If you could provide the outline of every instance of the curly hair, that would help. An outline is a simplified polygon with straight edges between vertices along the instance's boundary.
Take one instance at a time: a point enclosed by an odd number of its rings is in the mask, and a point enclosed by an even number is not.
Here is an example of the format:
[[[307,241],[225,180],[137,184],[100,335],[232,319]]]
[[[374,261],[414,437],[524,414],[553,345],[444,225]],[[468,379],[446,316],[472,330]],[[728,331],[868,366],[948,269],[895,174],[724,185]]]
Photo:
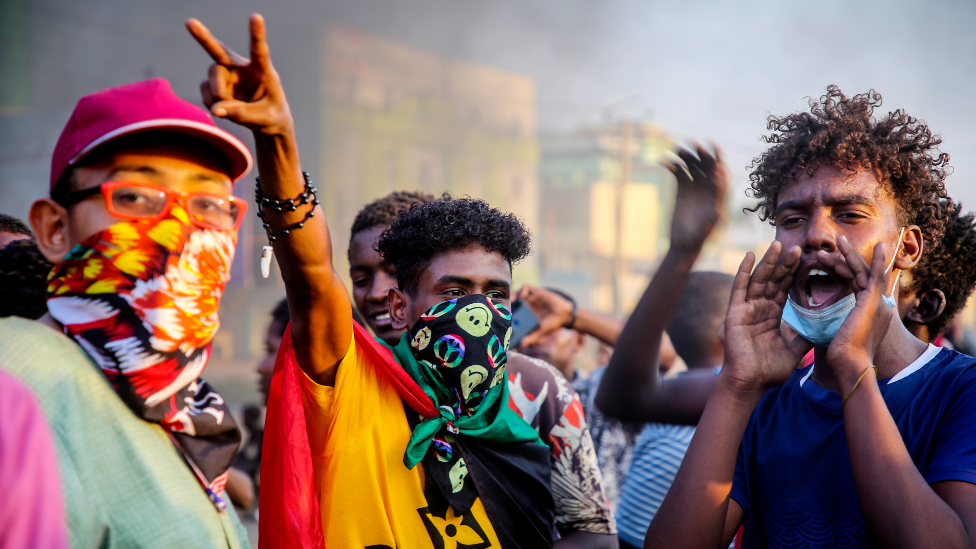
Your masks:
[[[53,266],[40,252],[34,240],[23,239],[12,242],[0,249],[0,289],[5,297],[0,302],[0,317],[17,316],[32,319],[41,318],[47,311],[47,277]]]
[[[939,289],[944,293],[946,300],[945,309],[939,316],[927,325],[933,336],[944,331],[952,319],[966,304],[976,285],[976,214],[970,213],[960,216],[961,204],[949,211],[944,235],[940,243],[933,249],[924,251],[921,260],[912,271],[912,283],[910,290],[914,292],[920,292],[930,289]],[[951,205],[946,201],[942,202],[943,208]]]
[[[799,112],[780,117],[769,116],[766,128],[773,133],[763,137],[764,142],[774,145],[751,163],[749,195],[757,200],[756,206],[745,211],[759,212],[760,219],[775,225],[775,209],[782,186],[803,170],[811,176],[822,163],[853,171],[858,168],[875,170],[882,180],[889,183],[901,211],[900,225],[916,224],[921,228],[926,246],[932,248],[937,244],[943,233],[948,209],[940,207],[939,199],[947,198],[943,180],[951,170],[948,165],[949,155],[939,150],[942,139],[931,132],[926,124],[898,109],[879,119],[874,117],[874,110],[882,104],[881,95],[873,90],[847,98],[836,85],[831,85],[819,100],[809,99],[810,112]]]
[[[447,192],[440,199],[398,211],[396,218],[381,235],[376,245],[376,249],[384,259],[394,265],[399,287],[411,295],[416,295],[422,272],[429,267],[433,257],[440,252],[460,249],[472,244],[482,245],[488,252],[499,252],[512,265],[526,257],[531,251],[531,235],[515,214],[500,212],[482,200],[465,197],[455,199]]]

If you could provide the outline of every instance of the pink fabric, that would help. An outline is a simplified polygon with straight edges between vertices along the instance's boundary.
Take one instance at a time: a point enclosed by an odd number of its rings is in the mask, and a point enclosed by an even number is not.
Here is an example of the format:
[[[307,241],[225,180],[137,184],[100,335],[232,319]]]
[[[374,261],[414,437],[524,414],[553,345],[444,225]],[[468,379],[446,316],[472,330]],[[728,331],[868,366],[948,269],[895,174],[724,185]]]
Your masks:
[[[223,152],[231,164],[231,176],[235,181],[251,169],[253,161],[247,147],[231,134],[217,127],[207,111],[176,96],[166,79],[154,78],[148,80],[106,89],[82,97],[78,102],[56,145],[52,158],[50,185],[52,189],[67,167],[75,162],[94,143],[100,144],[120,136],[139,131],[164,128],[168,130],[190,134],[214,145]]]
[[[0,549],[59,549],[68,547],[65,529],[65,516],[61,493],[61,485],[54,448],[49,430],[42,413],[30,391],[16,379],[0,370],[0,495]]]

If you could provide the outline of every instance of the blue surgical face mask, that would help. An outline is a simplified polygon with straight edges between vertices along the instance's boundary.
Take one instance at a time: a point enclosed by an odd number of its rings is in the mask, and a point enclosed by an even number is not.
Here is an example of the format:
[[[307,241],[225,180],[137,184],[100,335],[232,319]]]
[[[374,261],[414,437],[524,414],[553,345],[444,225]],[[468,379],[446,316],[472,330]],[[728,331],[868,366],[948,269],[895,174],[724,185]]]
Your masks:
[[[784,307],[782,320],[801,336],[816,345],[823,346],[828,346],[849,314],[853,309],[856,303],[855,295],[850,293],[835,303],[821,310],[809,310],[795,303],[790,295]],[[895,279],[890,295],[883,296],[884,301],[891,307],[895,307],[895,297],[901,272],[900,270]],[[886,275],[891,270],[899,249],[904,228],[899,233],[895,254],[885,271]]]

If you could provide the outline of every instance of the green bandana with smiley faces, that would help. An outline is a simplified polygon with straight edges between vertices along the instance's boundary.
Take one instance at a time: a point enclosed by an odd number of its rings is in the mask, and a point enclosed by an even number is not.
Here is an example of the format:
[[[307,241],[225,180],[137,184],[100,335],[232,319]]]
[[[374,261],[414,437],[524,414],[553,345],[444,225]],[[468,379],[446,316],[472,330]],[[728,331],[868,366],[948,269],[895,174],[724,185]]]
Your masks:
[[[423,460],[428,477],[433,479],[456,511],[465,512],[477,494],[467,473],[467,466],[457,443],[459,437],[472,442],[543,444],[535,430],[508,406],[508,385],[505,372],[509,339],[511,335],[511,314],[505,307],[492,303],[483,295],[472,295],[438,304],[427,311],[392,350],[400,364],[432,399],[441,415],[421,420],[415,426],[404,454],[404,464],[411,469]]]

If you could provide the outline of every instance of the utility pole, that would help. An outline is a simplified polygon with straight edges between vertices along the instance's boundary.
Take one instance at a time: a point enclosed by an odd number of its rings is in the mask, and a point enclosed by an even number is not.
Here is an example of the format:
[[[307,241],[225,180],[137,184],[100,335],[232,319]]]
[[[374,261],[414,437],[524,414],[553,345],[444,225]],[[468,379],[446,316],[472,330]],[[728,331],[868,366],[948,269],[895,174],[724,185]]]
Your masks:
[[[621,122],[620,151],[620,176],[616,190],[614,263],[613,268],[613,314],[618,318],[622,318],[623,279],[625,275],[625,261],[623,251],[625,198],[626,188],[631,178],[631,144],[633,128],[632,121],[628,118],[623,118]]]
[[[544,209],[544,249],[542,266],[545,271],[553,271],[557,269],[557,261],[556,252],[558,243],[556,231],[557,231],[555,206],[550,198],[545,202]]]

